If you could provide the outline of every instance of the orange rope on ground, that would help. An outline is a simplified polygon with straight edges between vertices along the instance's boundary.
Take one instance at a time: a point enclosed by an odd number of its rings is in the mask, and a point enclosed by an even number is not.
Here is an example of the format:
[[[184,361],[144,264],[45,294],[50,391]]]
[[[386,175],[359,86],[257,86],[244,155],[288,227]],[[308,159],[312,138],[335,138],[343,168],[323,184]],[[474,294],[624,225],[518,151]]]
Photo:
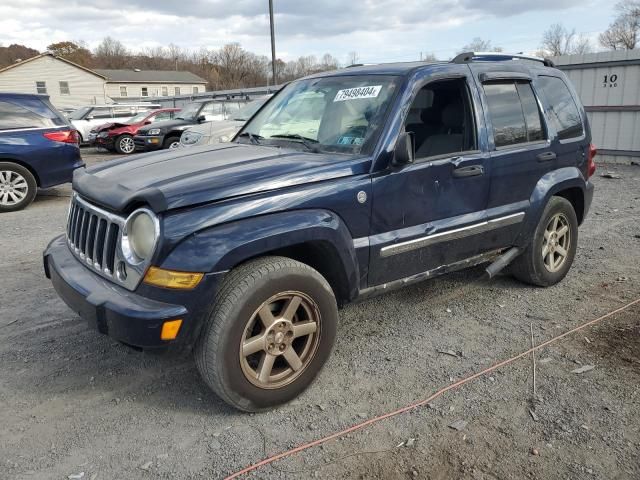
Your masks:
[[[502,367],[560,340],[565,337],[597,323],[640,303],[640,298],[595,319],[585,323],[523,352],[515,356],[495,364],[479,372],[458,381],[439,390],[429,397],[401,408],[367,420],[322,438],[303,444],[291,449],[269,457],[234,473],[225,478],[225,480],[233,479],[276,461],[342,436],[383,420],[420,407],[448,392]]]

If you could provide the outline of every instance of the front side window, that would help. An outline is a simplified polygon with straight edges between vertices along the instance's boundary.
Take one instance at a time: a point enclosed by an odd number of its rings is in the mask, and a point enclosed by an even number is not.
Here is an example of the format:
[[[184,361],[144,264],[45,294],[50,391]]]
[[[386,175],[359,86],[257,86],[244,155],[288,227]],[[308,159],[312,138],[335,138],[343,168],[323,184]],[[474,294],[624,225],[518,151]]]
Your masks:
[[[399,79],[393,76],[362,75],[313,78],[291,83],[282,90],[255,116],[250,120],[238,137],[242,141],[257,140],[262,143],[277,144],[285,142],[291,146],[300,145],[308,150],[350,153],[369,153],[373,148],[383,125],[386,113],[397,90]]]
[[[93,109],[88,116],[87,119],[103,119],[112,118],[112,109],[109,107],[94,107]]]
[[[540,76],[538,80],[540,85],[549,105],[549,111],[548,115],[551,122],[555,128],[559,139],[562,140],[580,137],[583,135],[584,129],[578,108],[567,86],[563,80],[557,77]]]
[[[506,81],[487,83],[483,86],[489,109],[489,114],[493,128],[494,141],[496,148],[543,140],[545,138],[542,126],[540,112],[536,100],[529,82]]]
[[[415,145],[416,158],[423,158],[476,150],[476,133],[466,81],[457,79],[433,82],[428,84],[419,91],[413,101],[405,123],[405,131],[413,133]]]
[[[222,103],[207,103],[200,112],[198,116],[204,116],[208,121],[211,117],[222,115]]]
[[[120,86],[120,96],[122,97],[126,97],[128,96],[127,91],[127,86]]]
[[[61,81],[59,82],[60,94],[63,95],[70,95],[70,91],[68,82],[66,81]]]
[[[36,90],[38,94],[47,94],[46,83],[45,81],[36,81]]]

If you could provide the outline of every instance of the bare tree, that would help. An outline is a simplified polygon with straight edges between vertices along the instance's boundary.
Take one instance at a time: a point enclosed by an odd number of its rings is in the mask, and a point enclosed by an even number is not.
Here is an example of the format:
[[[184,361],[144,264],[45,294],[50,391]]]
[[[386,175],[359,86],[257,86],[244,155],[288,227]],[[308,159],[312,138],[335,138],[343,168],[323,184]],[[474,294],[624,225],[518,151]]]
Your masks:
[[[541,48],[541,53],[547,56],[556,56],[572,54],[584,54],[592,51],[591,45],[588,37],[581,35],[577,35],[574,28],[570,31],[561,24],[557,23],[550,26],[543,34]]]
[[[433,52],[428,52],[423,54],[421,51],[420,57],[421,61],[428,62],[434,62],[438,60]]]
[[[640,0],[624,0],[615,5],[618,15],[608,29],[599,35],[599,42],[603,47],[615,50],[625,49],[630,50],[636,48],[640,40]]]
[[[359,62],[360,58],[357,52],[353,51],[352,51],[347,54],[347,66],[356,64]]]
[[[129,53],[124,45],[120,41],[107,36],[102,41],[96,49],[94,55],[96,58],[96,63],[99,63],[102,68],[108,68],[112,69],[125,68],[127,64]]]
[[[501,52],[504,50],[500,47],[493,47],[490,40],[485,40],[479,37],[475,37],[470,43],[462,47],[459,53],[468,52]]]

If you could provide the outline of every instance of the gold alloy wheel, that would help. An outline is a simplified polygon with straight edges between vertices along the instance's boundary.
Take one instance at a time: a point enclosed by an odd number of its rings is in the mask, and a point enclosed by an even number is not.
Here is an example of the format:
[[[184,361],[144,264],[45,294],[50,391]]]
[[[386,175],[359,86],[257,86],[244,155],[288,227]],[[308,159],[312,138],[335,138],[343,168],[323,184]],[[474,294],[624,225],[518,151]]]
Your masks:
[[[290,383],[300,376],[312,360],[317,350],[320,336],[320,315],[318,307],[314,301],[302,292],[286,291],[275,295],[268,299],[253,313],[244,330],[239,348],[240,364],[246,379],[256,386],[265,389],[278,389]]]
[[[558,213],[551,218],[547,225],[544,235],[542,247],[542,256],[545,267],[549,272],[554,273],[561,269],[567,260],[569,250],[571,246],[571,230],[569,222],[566,216],[562,213]]]

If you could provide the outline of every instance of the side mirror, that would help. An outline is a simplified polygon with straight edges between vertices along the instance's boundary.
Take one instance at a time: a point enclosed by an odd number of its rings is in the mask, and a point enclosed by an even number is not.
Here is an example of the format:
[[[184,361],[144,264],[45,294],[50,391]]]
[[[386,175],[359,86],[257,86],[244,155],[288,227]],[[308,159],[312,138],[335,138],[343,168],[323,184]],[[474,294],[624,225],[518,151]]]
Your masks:
[[[144,123],[144,125],[148,125],[152,123],[152,121],[148,120],[147,119]]]
[[[397,140],[394,152],[393,165],[400,167],[413,163],[415,156],[415,149],[414,136],[413,132],[402,132],[399,136]]]
[[[95,118],[91,115],[86,117],[85,116],[85,120],[92,120]]]
[[[197,117],[197,121],[200,123],[202,123],[206,121],[206,117],[207,116],[201,115]]]

